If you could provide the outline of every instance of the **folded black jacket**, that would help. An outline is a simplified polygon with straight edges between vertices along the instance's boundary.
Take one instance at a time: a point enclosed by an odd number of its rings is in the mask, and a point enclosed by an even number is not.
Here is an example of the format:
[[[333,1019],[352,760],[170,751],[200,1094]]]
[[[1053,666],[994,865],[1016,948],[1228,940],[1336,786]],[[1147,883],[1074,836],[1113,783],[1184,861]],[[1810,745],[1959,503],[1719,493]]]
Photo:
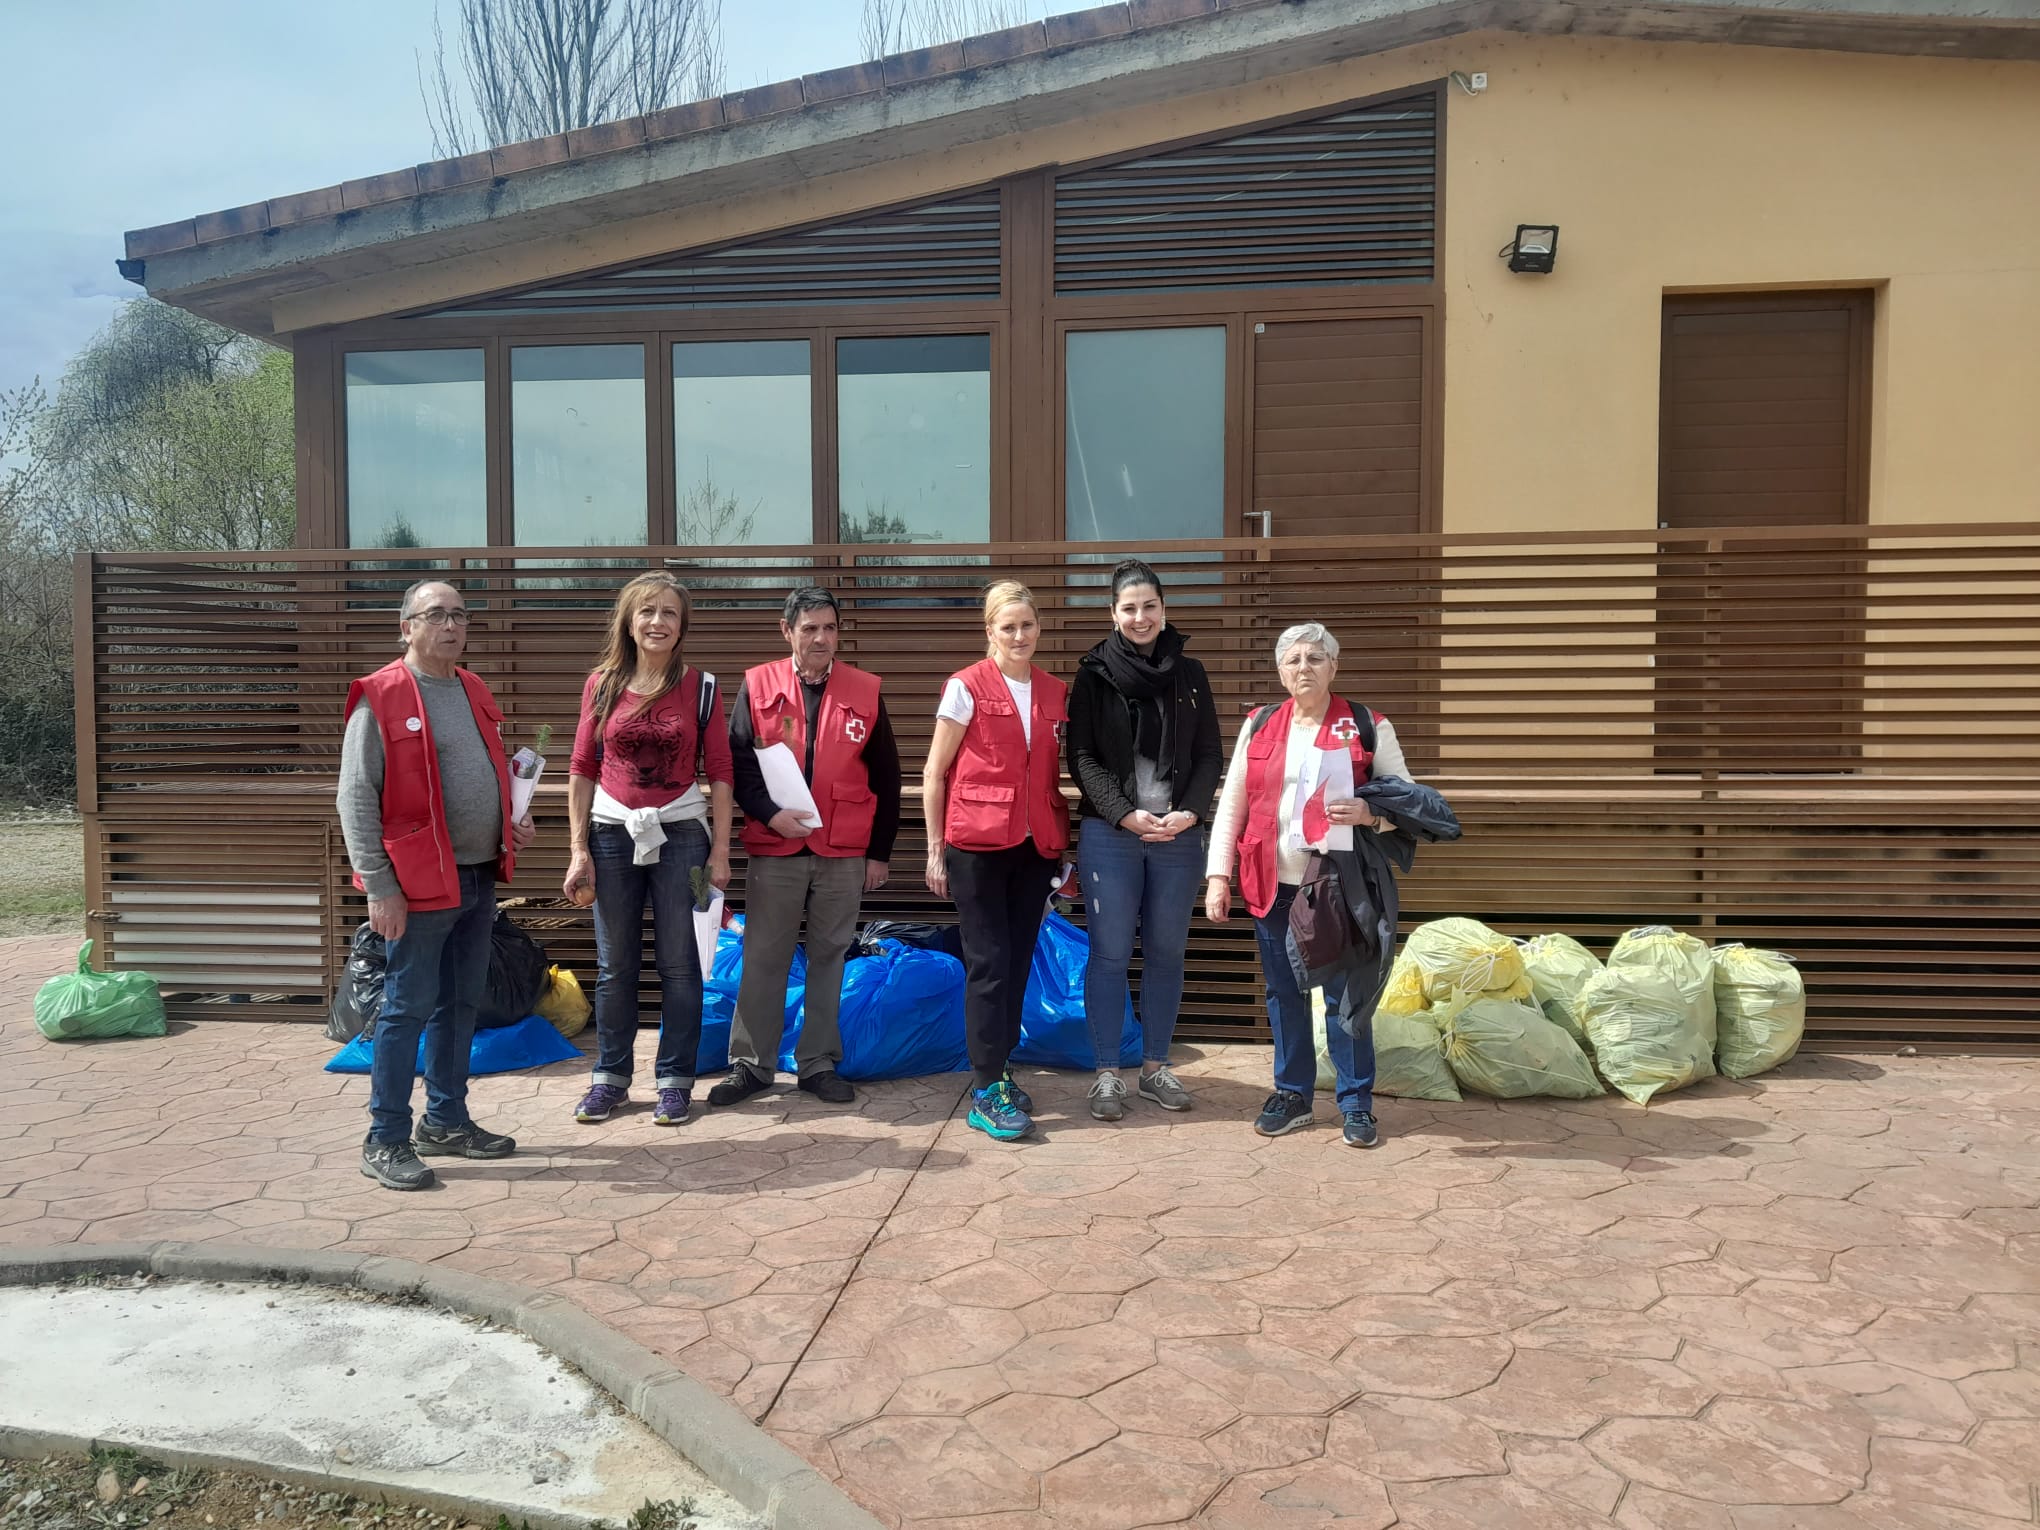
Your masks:
[[[1069,698],[1068,751],[1070,772],[1082,792],[1081,813],[1115,825],[1134,809],[1134,734],[1126,700],[1112,684],[1094,650],[1079,665]],[[1192,812],[1202,826],[1207,821],[1224,769],[1218,717],[1204,666],[1186,653],[1177,656],[1174,687],[1168,699],[1174,759],[1171,763],[1171,809]]]

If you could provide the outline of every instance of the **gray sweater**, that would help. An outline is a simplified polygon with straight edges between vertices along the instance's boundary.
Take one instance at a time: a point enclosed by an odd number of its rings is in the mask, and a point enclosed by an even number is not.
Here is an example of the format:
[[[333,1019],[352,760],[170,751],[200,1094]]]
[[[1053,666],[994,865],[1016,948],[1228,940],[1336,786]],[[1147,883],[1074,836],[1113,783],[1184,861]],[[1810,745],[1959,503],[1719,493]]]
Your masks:
[[[439,679],[410,668],[424,701],[435,749],[454,858],[460,866],[494,862],[503,842],[502,810],[494,765],[459,677]],[[381,732],[366,701],[349,717],[343,740],[337,801],[348,857],[371,898],[387,898],[402,891],[383,847],[381,798],[385,761]]]

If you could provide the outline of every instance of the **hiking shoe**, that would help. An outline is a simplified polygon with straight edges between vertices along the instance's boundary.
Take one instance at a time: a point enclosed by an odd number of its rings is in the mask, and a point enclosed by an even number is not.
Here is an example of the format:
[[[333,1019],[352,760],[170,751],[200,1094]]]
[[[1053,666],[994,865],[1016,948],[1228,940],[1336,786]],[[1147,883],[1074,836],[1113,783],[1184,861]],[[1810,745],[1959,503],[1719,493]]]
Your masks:
[[[1125,1084],[1116,1072],[1099,1074],[1089,1093],[1090,1112],[1094,1118],[1103,1121],[1117,1121],[1123,1118],[1127,1092]]]
[[[1035,1105],[1028,1093],[1018,1085],[1013,1076],[1010,1065],[1003,1072],[1001,1081],[1006,1088],[1014,1105],[1024,1114],[1031,1116]]]
[[[1278,1089],[1268,1098],[1254,1124],[1254,1129],[1263,1136],[1274,1137],[1311,1124],[1313,1120],[1311,1102],[1303,1095],[1294,1091]]]
[[[439,1127],[428,1122],[419,1124],[414,1135],[414,1147],[419,1154],[429,1156],[455,1156],[471,1159],[489,1160],[505,1158],[514,1153],[516,1145],[514,1138],[490,1132],[471,1122],[455,1127]]]
[[[799,1090],[812,1094],[819,1100],[833,1104],[849,1104],[855,1100],[855,1091],[849,1083],[841,1078],[835,1070],[827,1069],[810,1076],[803,1076],[798,1081]]]
[[[422,1163],[409,1142],[388,1143],[369,1141],[363,1147],[361,1173],[387,1188],[402,1191],[422,1190],[434,1184],[436,1177],[432,1169]]]
[[[724,1107],[734,1105],[772,1087],[774,1079],[760,1077],[743,1063],[733,1063],[726,1079],[712,1087],[708,1095],[708,1102],[713,1107]]]
[[[1371,1112],[1362,1111],[1348,1114],[1344,1117],[1343,1138],[1347,1145],[1369,1149],[1379,1144],[1380,1137],[1376,1120]]]
[[[678,1088],[664,1088],[657,1091],[657,1103],[653,1119],[654,1125],[683,1125],[689,1117],[691,1104],[691,1090]]]
[[[1014,1141],[1028,1134],[1034,1126],[1030,1116],[1020,1108],[1009,1086],[1002,1080],[987,1088],[974,1090],[968,1119],[968,1125],[999,1141]]]
[[[1151,1073],[1143,1073],[1138,1084],[1139,1095],[1166,1110],[1181,1111],[1191,1108],[1192,1097],[1165,1063]]]
[[[592,1085],[576,1107],[575,1120],[584,1123],[598,1123],[608,1120],[613,1111],[628,1102],[628,1089],[624,1086],[597,1083]]]

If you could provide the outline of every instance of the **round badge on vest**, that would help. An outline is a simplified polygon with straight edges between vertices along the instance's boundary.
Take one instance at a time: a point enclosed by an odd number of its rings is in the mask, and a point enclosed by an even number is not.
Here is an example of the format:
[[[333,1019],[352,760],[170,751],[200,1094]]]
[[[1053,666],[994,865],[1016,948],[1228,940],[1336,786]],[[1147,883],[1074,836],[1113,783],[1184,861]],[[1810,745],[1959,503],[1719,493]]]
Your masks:
[[[407,718],[406,723],[407,729],[412,732],[422,731],[423,725],[421,717],[413,715]]]

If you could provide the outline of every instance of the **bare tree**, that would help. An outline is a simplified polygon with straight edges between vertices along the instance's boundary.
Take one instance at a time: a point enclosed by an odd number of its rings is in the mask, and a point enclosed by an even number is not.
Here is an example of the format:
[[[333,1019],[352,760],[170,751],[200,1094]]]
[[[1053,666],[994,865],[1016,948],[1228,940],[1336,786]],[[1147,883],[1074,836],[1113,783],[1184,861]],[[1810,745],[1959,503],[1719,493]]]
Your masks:
[[[685,100],[720,94],[722,84],[721,0],[458,0],[458,20],[451,44],[435,9],[433,60],[417,59],[419,81],[436,153],[445,157],[652,112]]]
[[[866,60],[875,60],[894,53],[913,50],[1026,23],[1038,8],[1024,0],[864,0],[860,36]]]

